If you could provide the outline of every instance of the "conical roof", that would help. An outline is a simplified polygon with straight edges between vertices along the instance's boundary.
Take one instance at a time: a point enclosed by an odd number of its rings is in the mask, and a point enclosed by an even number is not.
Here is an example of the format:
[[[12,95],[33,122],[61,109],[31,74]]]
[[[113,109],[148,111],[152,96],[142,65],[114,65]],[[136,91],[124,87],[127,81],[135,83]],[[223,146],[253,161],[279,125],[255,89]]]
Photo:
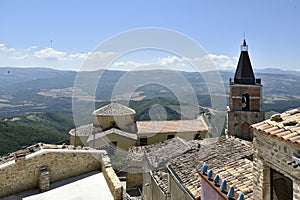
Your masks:
[[[255,78],[252,67],[248,52],[248,47],[245,40],[244,40],[243,44],[241,47],[241,53],[239,59],[237,68],[235,74],[234,79],[234,83],[237,84],[242,84],[255,85]]]
[[[127,115],[131,115],[136,113],[135,110],[132,109],[128,107],[118,103],[111,103],[107,105],[96,110],[92,113],[93,115],[102,116],[118,116]]]

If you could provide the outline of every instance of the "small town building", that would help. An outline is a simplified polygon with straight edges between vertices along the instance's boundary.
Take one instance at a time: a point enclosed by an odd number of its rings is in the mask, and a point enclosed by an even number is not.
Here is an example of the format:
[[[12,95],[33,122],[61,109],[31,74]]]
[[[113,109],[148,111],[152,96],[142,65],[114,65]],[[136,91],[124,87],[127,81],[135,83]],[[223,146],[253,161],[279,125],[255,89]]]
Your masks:
[[[254,169],[253,173],[254,177],[254,199],[269,199],[300,200],[300,108],[293,109],[280,114],[275,114],[269,119],[265,121],[252,125],[254,132]]]
[[[201,116],[196,119],[190,120],[141,121],[134,122],[136,111],[119,103],[111,103],[98,109],[93,112],[93,124],[84,125],[71,130],[70,131],[70,144],[77,146],[90,146],[94,148],[103,148],[109,151],[116,152],[117,149],[127,151],[130,147],[135,145],[140,146],[152,144],[174,138],[175,136],[190,140],[205,138],[209,129],[205,121]]]
[[[194,120],[184,120],[162,121],[137,121],[137,127],[138,131],[137,134],[138,138],[137,145],[143,146],[144,145],[148,145],[164,141],[168,139],[174,138],[175,136],[189,140],[199,139],[201,138],[205,138],[208,130],[207,125],[201,117]]]

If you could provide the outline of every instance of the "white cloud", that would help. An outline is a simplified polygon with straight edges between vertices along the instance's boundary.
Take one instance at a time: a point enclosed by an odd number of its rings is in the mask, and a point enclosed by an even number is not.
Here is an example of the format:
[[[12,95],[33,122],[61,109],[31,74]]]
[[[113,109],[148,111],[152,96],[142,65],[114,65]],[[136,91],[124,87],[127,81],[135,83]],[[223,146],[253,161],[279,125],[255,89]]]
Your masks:
[[[213,70],[213,68],[222,69],[222,70],[227,69],[231,69],[235,68],[237,60],[237,57],[230,57],[226,55],[221,55],[209,54],[204,55],[206,56],[201,57],[187,58],[188,61],[197,65],[198,66],[203,66],[203,68],[207,68]]]
[[[0,50],[4,51],[8,50],[7,46],[4,44],[0,44]]]
[[[166,66],[167,65],[185,66],[187,65],[186,60],[184,58],[180,58],[176,56],[169,56],[162,58],[158,58],[158,64]]]
[[[24,54],[26,55],[18,56],[14,55],[10,57],[9,58],[9,59],[16,60],[22,60],[30,56],[28,55],[30,54]]]
[[[69,58],[72,59],[88,59],[93,60],[109,58],[109,57],[117,55],[119,53],[108,51],[110,52],[97,51],[93,51],[95,52],[81,53],[69,54]]]
[[[151,68],[151,69],[156,65],[158,64],[152,63],[144,63],[132,61],[120,61],[118,62],[114,62],[111,67],[113,69],[127,70],[138,69],[147,69]]]
[[[222,69],[230,69],[235,67],[237,61],[237,57],[230,57],[226,55],[220,55],[208,54],[209,58],[214,62],[217,68]]]
[[[34,45],[30,47],[26,50],[28,51],[32,51],[30,50],[35,49],[39,46]]]
[[[13,48],[8,48],[5,44],[1,43],[3,44],[0,44],[0,50],[4,51],[13,52],[16,50]]]
[[[77,53],[73,54],[69,54],[69,58],[72,59],[86,59],[87,58],[87,54],[83,53]]]
[[[46,48],[39,51],[37,51],[33,54],[38,58],[40,59],[55,60],[66,60],[66,53],[61,51],[54,50],[53,48]]]
[[[93,60],[107,58],[117,55],[119,53],[108,51],[110,52],[95,51],[94,52],[90,52],[86,55],[88,56],[87,59],[91,59]]]

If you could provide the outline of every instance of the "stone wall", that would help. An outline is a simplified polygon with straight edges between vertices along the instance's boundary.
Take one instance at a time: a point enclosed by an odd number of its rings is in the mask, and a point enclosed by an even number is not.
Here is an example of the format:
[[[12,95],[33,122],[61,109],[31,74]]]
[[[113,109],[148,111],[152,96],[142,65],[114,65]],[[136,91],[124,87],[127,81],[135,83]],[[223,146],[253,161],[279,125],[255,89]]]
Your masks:
[[[109,159],[106,155],[106,152],[101,150],[87,150],[53,149],[43,149],[25,156],[18,157],[14,160],[0,165],[0,197],[2,197],[19,192],[33,188],[38,188],[40,185],[42,190],[47,189],[47,178],[50,183],[96,170],[101,169],[102,163],[106,163]],[[123,193],[116,186],[117,184],[116,175],[111,171],[113,171],[111,167],[102,168],[102,172],[105,176],[110,189],[115,197],[117,192]],[[117,189],[114,189],[115,185]]]
[[[257,112],[237,111],[228,111],[227,114],[227,121],[228,119],[227,126],[227,134],[230,135],[238,137],[244,139],[248,140],[252,140],[253,138],[253,132],[250,128],[250,125],[256,123],[263,121],[265,118],[265,113],[263,112]]]
[[[123,198],[123,188],[121,183],[115,172],[112,167],[110,159],[107,155],[107,153],[106,152],[102,158],[102,164],[101,169],[104,176],[112,194],[115,200],[122,200]]]
[[[234,85],[230,85],[230,91],[229,106],[231,110],[241,110],[242,108],[242,94],[248,93],[249,94],[250,106],[250,110],[255,111],[260,111],[262,107],[262,86],[258,85],[241,85],[238,84]]]
[[[255,129],[254,136],[254,172],[253,171],[254,179],[254,199],[270,199],[270,170],[271,168],[282,174],[287,177],[293,181],[293,196],[295,200],[300,200],[300,171],[294,169],[291,165],[287,165],[287,162],[291,161],[294,154],[298,149],[297,147],[290,142],[271,136],[260,131],[258,133]]]

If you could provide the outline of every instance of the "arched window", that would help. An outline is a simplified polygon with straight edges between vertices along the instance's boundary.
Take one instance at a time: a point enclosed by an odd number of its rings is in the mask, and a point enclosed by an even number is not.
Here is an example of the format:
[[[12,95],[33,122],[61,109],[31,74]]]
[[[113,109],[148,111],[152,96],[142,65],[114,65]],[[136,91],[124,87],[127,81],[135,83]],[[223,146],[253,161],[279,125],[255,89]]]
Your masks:
[[[242,110],[245,111],[249,111],[250,106],[249,95],[248,93],[244,93],[246,94],[242,94]]]

